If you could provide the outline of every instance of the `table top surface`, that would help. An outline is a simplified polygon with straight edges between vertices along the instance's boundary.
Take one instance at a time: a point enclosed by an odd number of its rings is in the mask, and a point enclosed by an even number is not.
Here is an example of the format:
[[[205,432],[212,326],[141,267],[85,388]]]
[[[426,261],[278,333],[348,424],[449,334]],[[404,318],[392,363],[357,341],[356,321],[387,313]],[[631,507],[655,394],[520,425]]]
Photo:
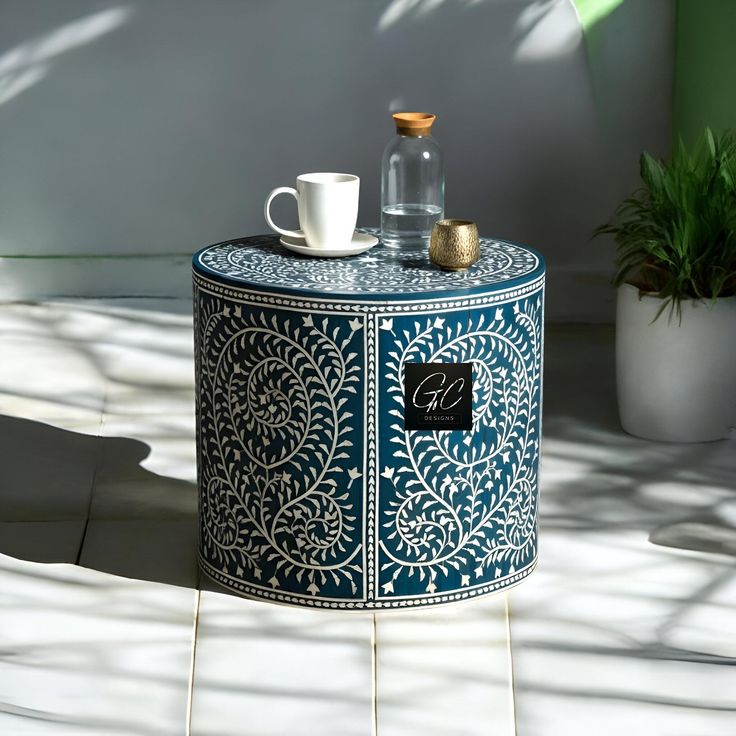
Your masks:
[[[481,237],[481,259],[467,271],[457,272],[443,271],[429,261],[426,248],[404,250],[389,248],[380,243],[361,255],[343,258],[303,257],[290,252],[280,244],[278,236],[261,235],[228,241],[203,248],[193,256],[194,272],[204,279],[250,291],[297,294],[306,297],[330,296],[365,301],[389,301],[430,297],[464,296],[501,290],[535,281],[544,273],[544,262],[540,254],[527,246]],[[361,229],[376,234],[377,230]]]

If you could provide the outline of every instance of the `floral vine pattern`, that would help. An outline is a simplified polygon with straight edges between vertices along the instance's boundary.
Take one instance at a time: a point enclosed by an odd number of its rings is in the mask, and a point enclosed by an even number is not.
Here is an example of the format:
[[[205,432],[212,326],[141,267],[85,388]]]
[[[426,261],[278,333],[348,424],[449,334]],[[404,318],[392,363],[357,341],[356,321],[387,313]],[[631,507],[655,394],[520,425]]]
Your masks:
[[[286,256],[273,237],[265,236],[213,246],[194,256],[194,267],[201,567],[214,579],[245,595],[297,605],[347,609],[392,608],[442,603],[480,595],[517,583],[533,569],[537,555],[537,498],[541,407],[541,374],[544,266],[536,254],[519,246],[484,240],[484,259],[467,274],[444,274],[381,249],[338,262]],[[472,363],[473,367],[473,431],[403,431],[403,373],[410,362]]]
[[[205,569],[244,585],[251,592],[266,590],[297,593],[337,600],[364,597],[363,526],[363,442],[352,429],[362,422],[364,318],[343,316],[337,318],[296,311],[253,309],[198,291],[196,312],[199,416],[200,553]]]
[[[386,428],[380,450],[378,586],[380,598],[436,595],[491,586],[534,566],[536,555],[537,478],[540,420],[541,293],[503,306],[415,318],[379,318],[382,357],[387,385],[378,421]],[[405,364],[415,362],[473,363],[473,432],[403,431],[403,373]]]

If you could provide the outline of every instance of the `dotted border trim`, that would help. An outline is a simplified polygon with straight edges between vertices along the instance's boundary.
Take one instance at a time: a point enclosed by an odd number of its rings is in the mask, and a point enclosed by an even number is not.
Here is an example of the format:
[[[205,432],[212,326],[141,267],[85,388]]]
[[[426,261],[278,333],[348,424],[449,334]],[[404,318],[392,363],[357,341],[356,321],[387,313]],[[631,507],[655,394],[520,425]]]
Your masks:
[[[462,308],[488,305],[521,298],[544,288],[545,282],[545,273],[532,282],[515,288],[497,291],[472,297],[460,296],[454,298],[449,296],[433,300],[410,301],[410,300],[363,303],[355,301],[351,302],[344,302],[328,299],[305,299],[298,297],[278,296],[244,288],[234,289],[203,278],[198,273],[193,271],[193,282],[196,287],[214,296],[251,304],[262,304],[268,306],[353,313],[397,313],[404,312],[413,313],[451,308]]]
[[[364,319],[367,341],[364,359],[367,367],[366,378],[367,403],[365,420],[366,434],[365,439],[368,455],[367,480],[367,489],[368,493],[366,513],[367,531],[366,541],[368,560],[367,564],[368,594],[368,599],[376,597],[375,564],[376,516],[377,475],[378,471],[376,422],[377,422],[376,368],[377,354],[377,334],[376,317],[368,314]]]
[[[340,600],[301,596],[294,594],[257,588],[232,578],[215,569],[199,553],[199,564],[202,571],[221,585],[247,598],[262,600],[305,608],[316,608],[336,610],[348,610],[359,611],[427,607],[466,600],[494,593],[514,585],[531,574],[536,567],[538,560],[537,556],[523,569],[478,588],[437,595],[425,595],[388,601],[370,600]]]

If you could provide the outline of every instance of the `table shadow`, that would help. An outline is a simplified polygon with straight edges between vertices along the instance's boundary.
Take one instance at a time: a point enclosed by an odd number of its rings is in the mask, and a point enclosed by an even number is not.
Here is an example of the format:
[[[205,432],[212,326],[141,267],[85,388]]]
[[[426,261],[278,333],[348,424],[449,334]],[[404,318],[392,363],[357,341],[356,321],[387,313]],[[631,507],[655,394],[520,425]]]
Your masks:
[[[197,588],[200,579],[196,557],[197,543],[197,492],[195,483],[157,474],[140,466],[151,452],[150,446],[140,440],[123,437],[101,437],[63,429],[36,421],[0,415],[0,553],[28,561],[48,563],[70,563],[129,578]]]

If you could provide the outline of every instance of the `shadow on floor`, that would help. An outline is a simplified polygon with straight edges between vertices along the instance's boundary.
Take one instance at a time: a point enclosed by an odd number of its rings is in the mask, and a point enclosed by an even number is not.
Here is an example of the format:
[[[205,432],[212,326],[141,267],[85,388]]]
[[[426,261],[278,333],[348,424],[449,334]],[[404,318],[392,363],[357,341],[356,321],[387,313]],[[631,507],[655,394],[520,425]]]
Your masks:
[[[138,440],[120,437],[106,438],[65,430],[39,422],[8,416],[0,417],[0,553],[35,562],[54,563],[72,563],[124,577],[198,588],[197,547],[197,497],[195,484],[156,474],[140,466],[151,451],[147,444]]]
[[[608,530],[644,532],[653,544],[689,550],[736,555],[736,444],[728,439],[706,443],[681,444],[646,441],[624,433],[619,424],[616,405],[614,341],[613,328],[602,327],[595,330],[582,326],[556,326],[545,346],[544,420],[540,518],[543,529],[571,534]]]

